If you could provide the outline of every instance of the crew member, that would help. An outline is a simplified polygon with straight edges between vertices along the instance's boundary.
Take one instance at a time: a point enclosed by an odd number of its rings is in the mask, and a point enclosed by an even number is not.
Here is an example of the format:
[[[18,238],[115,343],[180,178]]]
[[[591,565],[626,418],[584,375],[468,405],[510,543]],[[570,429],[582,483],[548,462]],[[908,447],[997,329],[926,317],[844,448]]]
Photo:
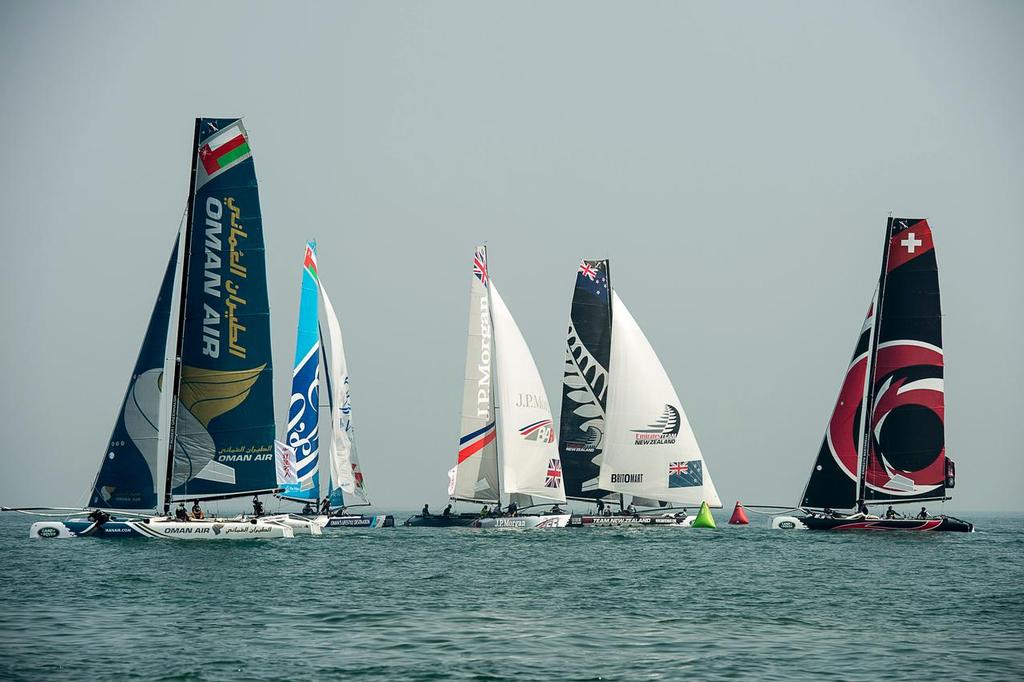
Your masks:
[[[928,514],[925,507],[921,507],[921,511],[917,514],[916,519],[918,519],[923,520],[928,519]]]
[[[205,516],[199,504],[199,503],[197,498],[193,503],[191,510],[191,514],[192,518],[197,520],[201,520],[205,518]]]
[[[517,515],[518,511],[518,505],[513,499],[509,505],[507,509],[509,516],[513,517]]]
[[[323,515],[329,515],[330,511],[330,499],[325,497],[320,505],[320,513]]]
[[[898,515],[890,504],[885,513],[885,519],[897,519]]]
[[[100,509],[95,509],[88,515],[88,519],[93,522],[98,526],[100,526],[107,522],[111,518],[107,513]]]
[[[551,514],[559,514],[559,515],[564,513],[557,503],[552,506],[552,507],[549,512]]]
[[[452,506],[451,502],[444,508],[443,513],[443,517],[448,518],[451,516]]]
[[[602,515],[605,509],[605,505],[604,501],[600,498],[596,499],[597,510],[597,514]]]
[[[259,499],[258,496],[254,495],[252,502],[254,516],[261,517],[264,513],[264,508],[262,503]]]
[[[427,517],[431,516],[431,514],[429,510],[429,505],[424,503],[421,513],[422,516]]]
[[[189,516],[187,510],[186,510],[184,502],[180,502],[175,512],[175,516],[176,520],[181,521],[189,521]]]
[[[489,509],[488,505],[484,504],[479,514],[481,518],[485,517],[489,515]]]
[[[306,502],[301,512],[302,515],[313,515],[313,509],[310,503]]]

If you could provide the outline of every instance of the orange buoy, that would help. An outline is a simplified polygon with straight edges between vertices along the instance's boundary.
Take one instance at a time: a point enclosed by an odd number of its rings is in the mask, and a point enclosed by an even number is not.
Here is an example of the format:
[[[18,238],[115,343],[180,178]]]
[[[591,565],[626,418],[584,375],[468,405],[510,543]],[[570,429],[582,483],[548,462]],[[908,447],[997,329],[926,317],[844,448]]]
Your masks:
[[[731,517],[728,523],[731,525],[749,525],[749,520],[745,511],[741,504],[737,501]]]

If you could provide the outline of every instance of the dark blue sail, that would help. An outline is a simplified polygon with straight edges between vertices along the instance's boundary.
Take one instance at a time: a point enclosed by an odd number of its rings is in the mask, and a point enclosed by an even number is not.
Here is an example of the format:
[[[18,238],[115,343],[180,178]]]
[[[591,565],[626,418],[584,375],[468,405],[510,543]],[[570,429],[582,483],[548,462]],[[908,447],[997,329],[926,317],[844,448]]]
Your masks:
[[[239,119],[197,119],[194,189],[186,261],[185,299],[181,324],[180,378],[172,427],[174,447],[170,484],[174,498],[232,496],[276,488],[270,330],[262,221],[255,171],[247,133]]]
[[[583,260],[578,270],[570,315],[564,372],[559,445],[567,498],[592,499],[610,494],[597,486],[600,468],[593,460],[603,451],[605,434],[605,416],[611,343],[611,305],[609,264],[608,260]]]
[[[122,509],[154,509],[157,505],[157,474],[159,412],[167,338],[175,273],[178,257],[178,241],[176,240],[122,404],[99,470],[93,484],[89,503],[91,507]]]

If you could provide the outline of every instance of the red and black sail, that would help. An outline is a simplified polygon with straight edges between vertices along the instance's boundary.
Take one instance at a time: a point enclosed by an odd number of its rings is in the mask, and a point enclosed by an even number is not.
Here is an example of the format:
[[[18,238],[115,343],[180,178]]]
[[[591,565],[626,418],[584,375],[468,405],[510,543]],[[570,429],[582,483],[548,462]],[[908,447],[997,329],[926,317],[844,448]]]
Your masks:
[[[926,220],[894,218],[888,222],[880,280],[800,506],[816,508],[853,508],[859,501],[874,502],[916,501],[945,498],[947,484],[952,485],[952,465],[947,463],[944,441],[943,353],[941,337],[941,313],[937,268],[931,231]]]
[[[889,224],[880,291],[880,314],[877,328],[870,400],[872,407],[868,432],[868,454],[861,473],[863,499],[870,501],[904,501],[945,498],[946,458],[944,438],[944,397],[940,299],[936,259],[931,230],[926,220],[895,218]]]

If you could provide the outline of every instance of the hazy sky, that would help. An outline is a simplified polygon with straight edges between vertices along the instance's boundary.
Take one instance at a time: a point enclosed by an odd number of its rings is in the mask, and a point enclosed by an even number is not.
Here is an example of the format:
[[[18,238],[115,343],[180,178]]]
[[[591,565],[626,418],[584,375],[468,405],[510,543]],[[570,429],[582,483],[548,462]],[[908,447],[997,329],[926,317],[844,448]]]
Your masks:
[[[351,372],[357,437],[371,495],[381,508],[442,503],[457,443],[471,257],[476,243],[488,242],[492,273],[530,345],[557,413],[570,296],[579,258],[611,257],[612,282],[661,357],[688,414],[724,502],[794,503],[803,490],[875,284],[887,214],[928,217],[934,229],[945,318],[947,451],[958,464],[956,499],[947,509],[1016,509],[1024,476],[1022,272],[1024,197],[1024,2],[681,3],[589,2],[227,3],[0,3],[0,215],[2,219],[2,463],[0,504],[81,504],[104,452],[185,203],[194,116],[246,116],[260,182],[271,292],[279,429],[286,411],[304,240],[319,240],[321,274],[341,317]]]

